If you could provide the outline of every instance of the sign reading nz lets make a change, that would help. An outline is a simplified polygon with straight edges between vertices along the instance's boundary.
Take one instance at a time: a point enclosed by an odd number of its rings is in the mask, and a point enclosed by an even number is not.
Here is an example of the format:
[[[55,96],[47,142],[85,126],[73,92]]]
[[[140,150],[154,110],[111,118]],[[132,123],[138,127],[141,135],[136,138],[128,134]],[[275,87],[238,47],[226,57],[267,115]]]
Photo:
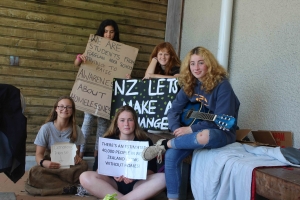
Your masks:
[[[141,127],[148,130],[168,130],[168,124],[167,113],[171,106],[172,102],[175,98],[179,90],[178,81],[174,78],[168,78],[144,80],[138,79],[121,79],[115,78],[113,82],[113,89],[111,107],[111,118],[113,118],[118,108],[124,105],[129,105],[134,108],[138,115],[138,122]]]
[[[103,118],[110,119],[111,102],[113,82],[113,78],[125,78],[126,74],[131,74],[138,52],[138,49],[130,46],[95,35],[91,34],[88,41],[84,54],[86,57],[86,62],[81,64],[79,69],[70,95],[74,101],[77,109]]]

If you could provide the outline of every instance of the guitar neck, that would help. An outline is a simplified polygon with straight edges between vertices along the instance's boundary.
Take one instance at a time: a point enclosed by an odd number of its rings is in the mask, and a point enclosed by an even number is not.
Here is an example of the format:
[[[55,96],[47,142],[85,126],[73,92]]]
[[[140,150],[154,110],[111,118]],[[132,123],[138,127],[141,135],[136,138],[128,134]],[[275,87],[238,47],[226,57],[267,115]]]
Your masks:
[[[194,111],[189,111],[189,113],[187,115],[188,118],[194,118],[204,120],[211,121],[215,121],[216,117],[218,116],[216,115],[207,113]]]

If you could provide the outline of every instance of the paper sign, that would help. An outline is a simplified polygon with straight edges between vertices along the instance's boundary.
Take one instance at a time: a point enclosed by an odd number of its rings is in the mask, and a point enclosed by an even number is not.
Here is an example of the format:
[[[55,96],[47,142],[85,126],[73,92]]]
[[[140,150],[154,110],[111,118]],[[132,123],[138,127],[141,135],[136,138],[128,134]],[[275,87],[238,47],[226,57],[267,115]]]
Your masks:
[[[131,74],[138,53],[138,49],[124,44],[91,34],[88,41],[84,54],[88,60],[84,63],[82,63],[79,69],[70,95],[73,99],[78,110],[84,111],[99,117],[110,119],[111,94],[114,78],[125,78],[126,74]]]
[[[73,143],[57,143],[51,146],[51,161],[54,162],[60,163],[61,167],[59,168],[70,168],[70,165],[74,165],[74,158],[76,155],[76,151],[77,149],[75,144]]]
[[[138,122],[141,127],[148,130],[168,130],[168,124],[167,111],[171,108],[172,102],[175,98],[179,90],[178,82],[176,78],[149,79],[151,80],[132,79],[119,79],[115,78],[113,84],[113,89],[111,107],[111,118],[113,118],[118,108],[122,106],[127,104],[134,108],[138,115]]]
[[[103,138],[99,137],[98,156],[98,173],[104,175],[118,177],[123,175],[124,176],[131,179],[141,179],[145,180],[147,175],[147,168],[148,162],[143,160],[141,156],[142,152],[145,148],[149,146],[148,142],[120,140]]]

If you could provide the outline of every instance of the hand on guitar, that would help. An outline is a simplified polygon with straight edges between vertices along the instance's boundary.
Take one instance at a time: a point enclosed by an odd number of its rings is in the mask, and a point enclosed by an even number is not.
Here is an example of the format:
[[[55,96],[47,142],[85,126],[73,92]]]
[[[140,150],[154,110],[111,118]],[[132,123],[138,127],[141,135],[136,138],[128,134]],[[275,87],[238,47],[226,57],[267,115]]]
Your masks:
[[[176,137],[177,137],[187,134],[192,133],[192,130],[190,126],[185,126],[187,127],[181,127],[176,129],[173,133],[175,136]]]

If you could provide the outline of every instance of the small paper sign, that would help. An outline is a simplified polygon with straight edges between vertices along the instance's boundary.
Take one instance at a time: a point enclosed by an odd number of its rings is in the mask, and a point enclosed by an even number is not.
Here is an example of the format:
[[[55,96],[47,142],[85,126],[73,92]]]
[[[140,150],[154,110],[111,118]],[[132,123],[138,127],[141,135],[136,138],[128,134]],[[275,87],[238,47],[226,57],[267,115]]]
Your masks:
[[[57,143],[51,146],[51,161],[54,162],[60,163],[60,168],[70,168],[70,165],[74,165],[74,158],[76,155],[76,145],[72,143]]]
[[[98,173],[104,175],[118,177],[123,176],[127,178],[134,179],[141,179],[145,180],[147,175],[147,168],[148,162],[143,160],[141,156],[142,152],[145,148],[149,146],[149,143],[146,141],[134,141],[120,140],[103,138],[99,137],[98,156]]]

